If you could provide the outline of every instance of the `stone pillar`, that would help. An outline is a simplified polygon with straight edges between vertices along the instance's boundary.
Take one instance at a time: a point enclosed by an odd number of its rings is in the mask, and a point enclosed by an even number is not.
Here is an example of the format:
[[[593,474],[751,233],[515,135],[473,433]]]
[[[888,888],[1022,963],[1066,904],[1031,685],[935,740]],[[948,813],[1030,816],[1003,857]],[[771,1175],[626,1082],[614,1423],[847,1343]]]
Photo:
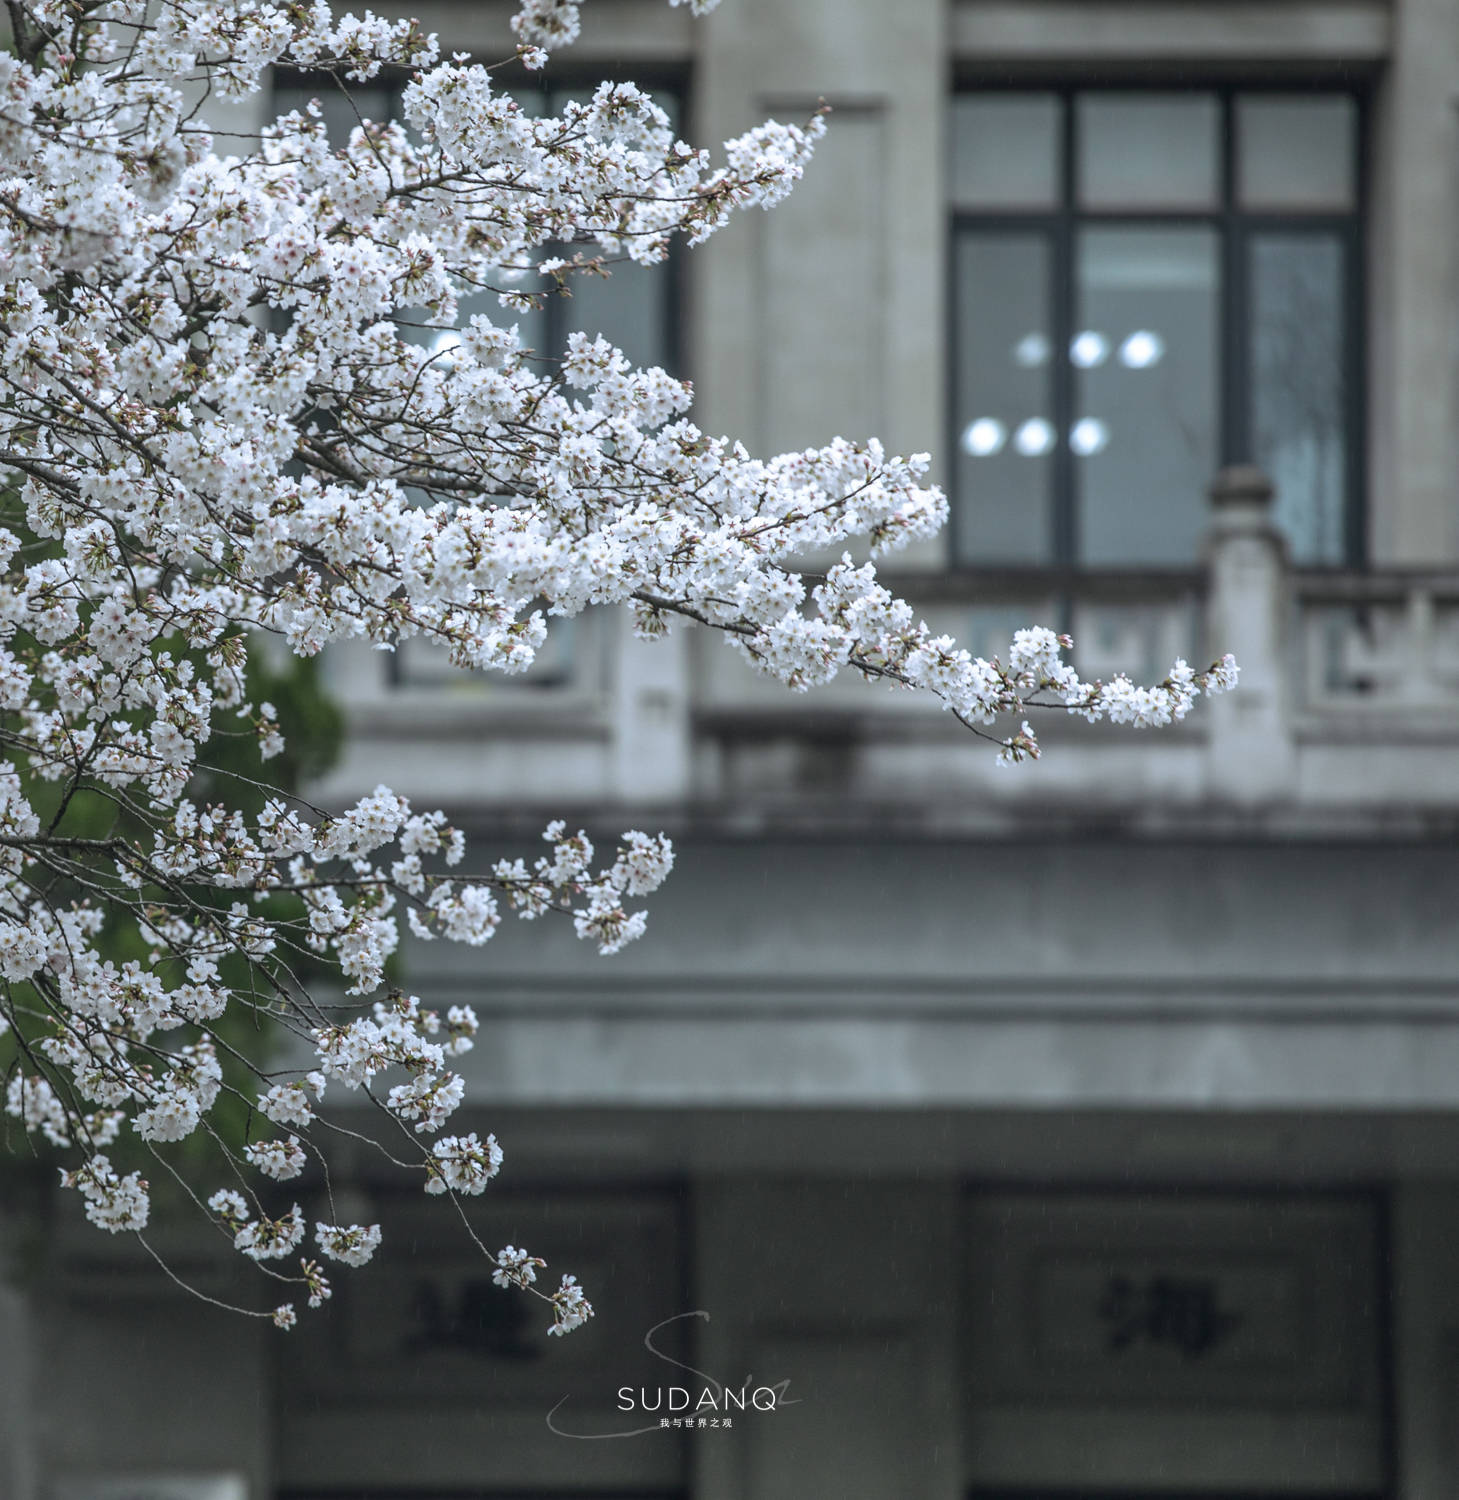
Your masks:
[[[1393,1365],[1396,1422],[1397,1496],[1402,1500],[1450,1500],[1459,1490],[1459,1312],[1459,1284],[1455,1247],[1459,1242],[1459,1192],[1453,1183],[1415,1183],[1401,1184],[1393,1198],[1392,1231]]]
[[[699,422],[763,449],[801,448],[833,438],[879,436],[895,451],[940,450],[944,324],[941,297],[945,233],[942,134],[947,88],[943,0],[902,0],[901,4],[848,6],[837,0],[738,0],[707,17],[698,35],[696,130],[705,145],[737,135],[771,117],[800,124],[824,101],[831,106],[828,134],[789,200],[768,214],[743,214],[690,256],[691,316]]]
[[[12,1500],[33,1500],[36,1494],[35,1449],[35,1414],[31,1397],[34,1381],[31,1346],[29,1301],[23,1292],[0,1279],[0,1366],[0,1494]]]
[[[617,610],[614,634],[614,685],[612,698],[613,754],[611,781],[616,796],[627,803],[658,803],[684,800],[691,792],[692,749],[690,727],[688,625],[676,620],[667,638],[649,642],[635,637],[628,610]]]
[[[1453,105],[1459,73],[1459,8],[1450,0],[1396,0],[1392,7],[1392,51],[1374,102],[1369,250],[1372,340],[1369,372],[1371,455],[1369,470],[1370,542],[1373,559],[1381,565],[1443,566],[1459,555],[1459,342],[1455,339],[1453,310],[1459,303],[1459,115]]]
[[[695,1324],[694,1367],[728,1383],[768,1384],[782,1391],[786,1404],[766,1419],[736,1420],[735,1442],[693,1443],[691,1492],[700,1500],[797,1500],[830,1495],[839,1500],[958,1500],[964,1491],[956,1304],[960,1188],[949,1178],[918,1182],[808,1177],[771,1180],[730,1177],[699,1182],[695,1200],[695,1298],[710,1319]]]
[[[1240,683],[1236,692],[1214,698],[1204,708],[1208,723],[1208,792],[1217,801],[1256,806],[1283,800],[1293,793],[1295,755],[1290,726],[1290,686],[1285,662],[1286,588],[1286,542],[1271,519],[1273,486],[1260,469],[1240,465],[1218,473],[1209,491],[1213,511],[1208,539],[1209,596],[1207,610],[1207,648],[1210,659],[1230,651],[1240,665]]]

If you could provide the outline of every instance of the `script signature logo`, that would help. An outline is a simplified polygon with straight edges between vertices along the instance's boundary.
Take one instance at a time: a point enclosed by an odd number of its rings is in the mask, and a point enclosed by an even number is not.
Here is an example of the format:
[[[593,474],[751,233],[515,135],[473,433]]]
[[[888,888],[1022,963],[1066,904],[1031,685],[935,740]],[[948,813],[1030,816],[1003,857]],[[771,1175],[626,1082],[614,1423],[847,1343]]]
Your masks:
[[[654,1336],[669,1325],[687,1318],[710,1319],[708,1311],[697,1310],[672,1316],[653,1326],[644,1336],[643,1345],[659,1360],[692,1376],[702,1383],[696,1392],[685,1385],[653,1388],[620,1387],[616,1397],[619,1411],[650,1411],[687,1417],[752,1410],[764,1413],[801,1402],[788,1396],[790,1380],[756,1384],[750,1375],[737,1387],[728,1386],[708,1374],[673,1358],[655,1345]],[[571,1398],[565,1395],[547,1415],[547,1425],[555,1435],[582,1440],[603,1440],[625,1438],[666,1430],[658,1415],[651,1424],[608,1432],[588,1433],[567,1431],[557,1423],[557,1415]]]

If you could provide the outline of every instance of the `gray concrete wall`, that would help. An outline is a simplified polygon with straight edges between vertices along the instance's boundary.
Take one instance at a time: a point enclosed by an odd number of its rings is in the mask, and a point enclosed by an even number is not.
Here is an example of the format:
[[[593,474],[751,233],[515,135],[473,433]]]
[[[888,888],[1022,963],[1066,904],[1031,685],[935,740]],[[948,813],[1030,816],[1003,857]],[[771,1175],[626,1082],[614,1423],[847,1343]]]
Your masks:
[[[266,1326],[179,1293],[150,1260],[107,1258],[108,1243],[89,1226],[77,1224],[71,1250],[54,1244],[46,1273],[31,1292],[30,1433],[40,1500],[87,1500],[100,1482],[134,1481],[137,1493],[150,1494],[144,1481],[157,1481],[159,1495],[167,1481],[210,1481],[216,1488],[200,1492],[218,1500],[266,1500],[271,1488],[273,1412]],[[210,1245],[204,1257],[171,1247],[173,1268],[219,1290],[218,1252]],[[226,1269],[223,1280],[234,1293],[238,1288]]]
[[[945,86],[944,12],[937,0],[852,8],[826,0],[784,5],[772,0],[737,0],[721,7],[705,22],[696,74],[696,125],[706,142],[740,134],[768,116],[804,120],[825,100],[832,108],[827,139],[791,200],[769,215],[746,215],[692,257],[691,336],[702,423],[764,448],[801,447],[837,436],[881,436],[895,452],[940,447],[943,205],[942,127]]]
[[[809,1495],[835,1495],[850,1500],[952,1500],[963,1491],[956,1344],[956,1188],[950,1181],[871,1184],[852,1176],[841,1181],[731,1178],[705,1181],[696,1192],[696,1293],[711,1319],[701,1326],[695,1361],[730,1383],[748,1374],[783,1387],[790,1401],[734,1444],[698,1443],[694,1449],[695,1500],[796,1500]]]
[[[414,986],[438,998],[470,998],[494,1038],[464,1061],[474,1089],[501,1103],[688,1105],[761,1104],[1094,1107],[1447,1108],[1459,1101],[1459,975],[1453,859],[1444,846],[1066,841],[1023,843],[817,841],[686,842],[676,872],[652,901],[649,936],[605,962],[565,930],[503,928],[485,957],[436,944],[408,953]]]
[[[17,1500],[35,1500],[37,1479],[35,1413],[32,1393],[35,1379],[31,1304],[24,1292],[0,1281],[0,1350],[5,1351],[0,1361],[0,1493]]]
[[[1459,178],[1441,165],[1459,158],[1459,117],[1454,110],[1454,80],[1459,70],[1459,12],[1446,0],[1404,0],[1394,6],[1392,51],[1378,88],[1372,151],[1372,217],[1369,242],[1372,345],[1371,390],[1372,456],[1370,487],[1372,554],[1378,563],[1427,566],[1459,559],[1459,439],[1459,348],[1453,311],[1459,304]]]

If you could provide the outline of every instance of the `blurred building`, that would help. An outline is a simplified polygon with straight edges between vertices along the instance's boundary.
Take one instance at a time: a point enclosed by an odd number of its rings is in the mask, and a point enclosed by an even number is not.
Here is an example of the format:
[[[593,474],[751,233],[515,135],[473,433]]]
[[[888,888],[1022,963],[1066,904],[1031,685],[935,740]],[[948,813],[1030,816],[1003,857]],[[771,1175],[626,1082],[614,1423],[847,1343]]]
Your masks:
[[[499,1135],[507,1167],[476,1216],[489,1243],[523,1243],[585,1282],[601,1316],[569,1341],[548,1340],[536,1308],[495,1290],[448,1208],[406,1192],[362,1150],[349,1192],[388,1228],[388,1250],[288,1342],[173,1300],[150,1263],[98,1295],[94,1269],[117,1249],[79,1231],[0,1365],[23,1500],[389,1500],[684,1496],[686,1500],[1237,1500],[1447,1500],[1459,1491],[1459,479],[1459,5],[1428,0],[728,0],[705,22],[649,0],[592,0],[582,43],[548,71],[554,91],[613,75],[657,88],[701,142],[831,104],[831,132],[796,195],[659,273],[626,272],[545,316],[533,337],[551,345],[575,322],[694,378],[701,424],[767,451],[876,432],[896,451],[931,449],[954,506],[948,535],[891,565],[927,619],[990,655],[1030,622],[1071,630],[1084,674],[1158,678],[1175,656],[1239,655],[1243,687],[1174,729],[1144,735],[1050,717],[1043,764],[1010,772],[934,706],[848,680],[804,699],[752,678],[720,642],[692,629],[646,647],[611,615],[573,621],[526,682],[459,678],[413,647],[333,661],[353,738],[324,795],[348,799],[383,781],[465,820],[481,849],[526,853],[548,817],[564,816],[607,846],[629,826],[672,832],[680,861],[638,946],[604,962],[559,931],[505,929],[485,951],[411,950],[410,988],[480,1012],[468,1126]],[[450,46],[499,55],[507,8],[429,0],[420,16]],[[76,1394],[94,1395],[115,1426],[72,1421]]]

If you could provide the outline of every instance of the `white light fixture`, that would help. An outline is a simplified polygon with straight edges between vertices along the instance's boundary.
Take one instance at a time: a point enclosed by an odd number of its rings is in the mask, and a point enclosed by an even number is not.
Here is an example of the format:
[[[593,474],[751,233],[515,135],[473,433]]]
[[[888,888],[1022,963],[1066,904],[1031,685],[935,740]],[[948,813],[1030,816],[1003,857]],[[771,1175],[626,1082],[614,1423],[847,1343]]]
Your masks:
[[[1041,417],[1026,419],[1018,428],[1014,437],[1014,446],[1021,455],[1029,457],[1045,456],[1055,447],[1056,433],[1052,423]]]
[[[1007,438],[1007,430],[1002,422],[992,417],[980,417],[968,423],[961,433],[960,442],[963,452],[972,457],[983,457],[995,455],[1004,448]]]
[[[1120,346],[1119,359],[1129,369],[1145,369],[1157,364],[1163,356],[1165,349],[1164,340],[1156,333],[1149,330],[1137,330],[1129,335]]]
[[[1070,358],[1074,364],[1083,369],[1089,369],[1099,366],[1108,358],[1110,347],[1109,340],[1102,334],[1093,330],[1083,330],[1072,339],[1070,346]]]
[[[1013,358],[1020,367],[1030,369],[1040,367],[1047,363],[1050,355],[1050,341],[1043,333],[1031,332],[1021,338],[1013,348]]]
[[[1070,446],[1077,455],[1087,457],[1100,453],[1108,446],[1110,434],[1107,425],[1096,418],[1086,417],[1076,422],[1070,432]]]

